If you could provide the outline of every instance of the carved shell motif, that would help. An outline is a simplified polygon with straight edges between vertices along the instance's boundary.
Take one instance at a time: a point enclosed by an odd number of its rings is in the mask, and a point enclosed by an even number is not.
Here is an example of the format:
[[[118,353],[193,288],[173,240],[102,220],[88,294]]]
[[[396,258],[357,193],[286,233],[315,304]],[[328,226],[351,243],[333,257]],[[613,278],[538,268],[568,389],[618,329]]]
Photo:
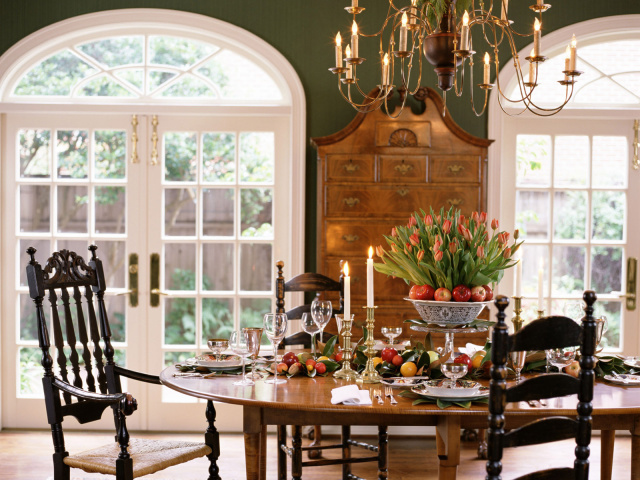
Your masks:
[[[62,248],[59,252],[55,252],[48,260],[43,270],[45,283],[48,284],[88,282],[93,282],[95,278],[95,271],[87,266],[83,258],[75,253]]]
[[[415,133],[412,130],[404,128],[395,130],[390,136],[389,139],[389,146],[398,147],[413,147],[418,146],[417,137]]]

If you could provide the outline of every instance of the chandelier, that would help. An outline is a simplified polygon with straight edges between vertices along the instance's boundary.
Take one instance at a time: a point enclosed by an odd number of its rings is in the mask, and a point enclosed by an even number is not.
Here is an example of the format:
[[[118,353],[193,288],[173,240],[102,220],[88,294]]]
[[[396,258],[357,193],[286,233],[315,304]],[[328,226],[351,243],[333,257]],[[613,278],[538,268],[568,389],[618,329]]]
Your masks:
[[[529,7],[536,19],[528,33],[517,33],[508,15],[509,0],[498,0],[500,17],[493,15],[493,0],[487,4],[482,0],[476,6],[476,0],[404,0],[409,5],[399,6],[400,0],[388,0],[388,12],[379,30],[372,34],[363,34],[358,25],[358,16],[366,9],[356,0],[351,0],[351,5],[344,9],[352,16],[350,42],[343,47],[341,32],[337,33],[335,40],[335,67],[328,69],[339,77],[338,86],[342,96],[358,111],[365,112],[385,106],[394,89],[399,93],[402,102],[400,110],[396,115],[391,115],[392,109],[386,108],[387,115],[398,117],[405,105],[407,94],[414,95],[421,86],[423,57],[433,66],[446,104],[446,92],[452,89],[459,98],[462,94],[468,77],[472,109],[478,117],[486,110],[489,91],[496,87],[500,108],[510,115],[505,109],[505,103],[522,107],[518,114],[527,110],[539,116],[550,116],[559,112],[571,98],[576,77],[583,73],[576,70],[576,40],[574,35],[566,49],[563,77],[559,82],[565,89],[565,100],[555,107],[539,106],[531,98],[538,84],[538,67],[548,58],[541,54],[542,13],[552,6],[540,0]],[[357,68],[364,68],[365,60],[360,54],[360,37],[377,39],[379,43],[379,84],[372,90],[365,90],[358,83]],[[518,85],[513,98],[507,96],[499,82],[499,48],[504,42],[510,50]],[[471,28],[480,33],[474,38],[483,40],[486,45],[482,58],[483,74],[480,83],[474,80],[474,49]],[[528,78],[523,73],[523,65],[516,51],[515,37],[533,37],[533,50],[525,59],[528,65]],[[480,96],[484,98],[480,109],[476,108],[473,92],[480,88]],[[495,71],[495,85],[491,83],[492,70]]]

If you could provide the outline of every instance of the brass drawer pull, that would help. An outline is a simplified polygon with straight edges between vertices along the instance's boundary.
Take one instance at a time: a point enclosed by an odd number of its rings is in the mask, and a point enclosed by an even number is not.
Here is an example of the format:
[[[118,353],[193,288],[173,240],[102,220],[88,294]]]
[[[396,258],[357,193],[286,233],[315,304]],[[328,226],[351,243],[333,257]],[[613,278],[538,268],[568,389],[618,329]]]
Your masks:
[[[453,198],[455,199],[448,199],[447,202],[454,207],[456,207],[461,205],[464,203],[462,199],[458,198]]]
[[[355,241],[359,240],[359,236],[357,235],[346,234],[341,237],[347,242],[350,243],[356,242]]]
[[[411,191],[407,188],[401,188],[396,191],[398,195],[399,195],[402,197],[406,196]]]
[[[448,168],[452,174],[456,175],[457,174],[465,168],[463,165],[453,164],[454,165],[449,165]]]
[[[351,197],[343,199],[343,203],[347,205],[347,206],[351,208],[359,204],[360,202],[359,198],[355,197]]]
[[[360,167],[358,164],[354,164],[353,162],[354,161],[350,159],[349,161],[350,162],[343,165],[344,170],[349,173],[353,173],[360,169]]]
[[[394,169],[402,175],[406,175],[408,173],[412,170],[413,170],[413,165],[405,163],[403,159],[402,163],[395,166]]]

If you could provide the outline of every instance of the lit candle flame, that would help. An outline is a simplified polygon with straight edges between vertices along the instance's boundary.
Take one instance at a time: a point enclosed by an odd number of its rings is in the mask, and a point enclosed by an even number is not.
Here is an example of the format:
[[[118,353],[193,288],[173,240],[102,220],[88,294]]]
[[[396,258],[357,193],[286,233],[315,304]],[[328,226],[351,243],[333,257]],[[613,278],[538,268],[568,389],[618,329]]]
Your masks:
[[[575,36],[575,33],[572,37],[571,43],[571,47],[575,48],[577,45],[577,40]]]
[[[469,16],[467,11],[465,10],[463,17],[463,26],[468,26],[469,20]]]
[[[406,13],[407,12],[403,13],[401,22],[403,27],[406,27],[408,22],[408,18]],[[574,38],[575,40],[575,37]]]
[[[352,26],[352,33],[353,35],[357,35],[358,33],[358,27],[354,19]]]
[[[532,49],[530,55],[531,58],[535,57],[535,53],[534,49]]]
[[[490,61],[490,56],[488,52],[485,52],[484,59],[484,63],[488,65]]]
[[[350,45],[347,44],[346,48],[345,49],[345,58],[351,58],[351,52]]]
[[[372,246],[370,246],[368,251],[369,259],[372,259],[373,254],[373,250],[374,251]]]
[[[536,31],[540,31],[541,27],[541,24],[537,18],[535,20],[534,26],[534,30]]]
[[[349,269],[348,262],[345,262],[343,269],[343,271],[345,276],[349,276]]]
[[[389,64],[389,60],[388,55],[386,52],[385,55],[383,59],[383,62],[385,66],[388,66]]]
[[[340,32],[338,32],[335,39],[336,45],[337,46],[341,46],[341,43],[342,41]]]

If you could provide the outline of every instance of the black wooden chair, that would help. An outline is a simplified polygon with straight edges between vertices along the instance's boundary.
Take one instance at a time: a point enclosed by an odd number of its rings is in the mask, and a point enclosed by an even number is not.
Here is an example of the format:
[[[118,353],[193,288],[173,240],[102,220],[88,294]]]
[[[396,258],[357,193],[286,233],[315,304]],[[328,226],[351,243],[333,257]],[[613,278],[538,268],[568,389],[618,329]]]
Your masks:
[[[378,445],[372,445],[356,441],[351,438],[350,426],[342,426],[341,440],[340,444],[326,445],[320,444],[322,438],[320,425],[315,425],[313,432],[313,443],[308,446],[302,447],[302,426],[296,425],[292,426],[292,438],[291,447],[287,446],[286,425],[279,425],[277,430],[278,450],[278,480],[285,480],[287,468],[287,455],[292,458],[292,479],[300,480],[302,475],[302,467],[341,464],[343,472],[343,479],[360,479],[355,475],[351,473],[351,464],[374,461],[378,462],[379,479],[387,479],[387,448],[388,438],[386,426],[379,426]],[[278,261],[276,265],[278,272],[276,279],[276,305],[278,313],[286,313],[289,320],[301,318],[303,313],[310,312],[310,304],[304,304],[289,310],[285,310],[285,292],[292,292],[316,293],[325,292],[336,292],[338,296],[338,308],[333,313],[343,313],[344,301],[343,297],[344,287],[343,274],[338,281],[317,273],[302,273],[285,282],[283,273],[284,261]],[[298,332],[285,338],[285,344],[310,346],[310,336],[304,332]],[[334,460],[320,459],[321,451],[329,449],[342,449],[342,458]],[[359,446],[377,454],[374,456],[351,458],[351,446]],[[306,451],[311,459],[303,463],[301,454]],[[325,332],[325,337],[320,341],[325,341],[331,336]]]
[[[46,409],[54,444],[53,464],[55,480],[70,480],[70,467],[82,469],[86,472],[115,475],[117,480],[128,480],[145,475],[206,455],[210,458],[209,480],[219,479],[216,461],[219,454],[219,440],[213,424],[215,411],[206,410],[210,425],[203,443],[130,439],[125,419],[137,409],[137,402],[130,394],[121,392],[121,376],[132,379],[160,385],[158,376],[143,374],[120,367],[114,363],[114,349],[110,341],[111,333],[104,300],[105,280],[101,261],[96,255],[97,247],[93,244],[90,248],[92,257],[87,265],[81,256],[67,250],[53,253],[43,268],[35,259],[36,248],[31,247],[26,251],[30,258],[26,269],[30,296],[35,302],[39,345],[42,350],[43,382]],[[82,424],[99,420],[108,407],[112,408],[115,424],[115,440],[103,447],[72,455],[66,451],[62,423],[65,417],[73,416]],[[50,337],[43,304],[46,295],[51,305],[51,321],[55,352],[51,352]]]
[[[573,468],[565,467],[542,470],[518,477],[518,480],[555,480],[588,480],[591,431],[591,417],[594,382],[596,325],[593,315],[596,295],[593,291],[586,291],[583,296],[587,305],[581,326],[568,317],[550,316],[537,319],[510,336],[505,321],[505,311],[509,303],[508,298],[500,295],[495,301],[498,311],[496,324],[493,331],[491,357],[492,362],[489,403],[489,412],[487,480],[497,480],[501,478],[503,448],[553,442],[570,438],[576,438],[575,458]],[[509,352],[518,351],[544,350],[580,346],[580,371],[578,379],[563,373],[542,374],[506,389],[507,361]],[[552,417],[538,420],[505,433],[505,403],[545,399],[571,394],[578,394],[577,417]]]

